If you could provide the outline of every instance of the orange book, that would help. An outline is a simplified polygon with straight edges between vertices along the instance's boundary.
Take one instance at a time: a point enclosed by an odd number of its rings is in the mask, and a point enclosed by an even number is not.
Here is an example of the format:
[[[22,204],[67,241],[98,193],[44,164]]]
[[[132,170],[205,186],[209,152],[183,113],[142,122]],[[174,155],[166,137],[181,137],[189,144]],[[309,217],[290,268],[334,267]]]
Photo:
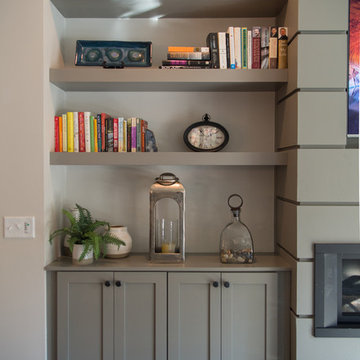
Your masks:
[[[63,152],[63,131],[62,120],[62,116],[59,116],[59,152]]]
[[[168,48],[168,52],[204,52],[206,48],[207,51],[207,52],[209,51],[207,47],[205,48],[203,47],[195,47],[177,46],[169,46]]]

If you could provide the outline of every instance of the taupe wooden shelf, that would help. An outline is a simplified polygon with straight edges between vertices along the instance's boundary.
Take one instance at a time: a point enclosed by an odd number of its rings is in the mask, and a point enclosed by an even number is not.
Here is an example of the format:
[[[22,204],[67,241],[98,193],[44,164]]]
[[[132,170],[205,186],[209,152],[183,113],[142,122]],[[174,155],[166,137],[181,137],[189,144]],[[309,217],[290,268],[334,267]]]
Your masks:
[[[222,272],[226,271],[237,272],[255,272],[278,271],[290,271],[291,267],[283,258],[277,255],[267,254],[255,255],[255,262],[251,264],[221,264],[218,254],[187,254],[185,263],[162,264],[150,262],[147,254],[138,254],[134,253],[129,255],[129,257],[121,259],[99,259],[92,264],[81,266],[72,264],[71,258],[67,257],[61,257],[45,267],[45,271],[205,271],[209,272],[218,271]]]
[[[223,70],[215,69],[158,69],[153,67],[149,68],[105,69],[99,67],[65,67],[57,69],[50,69],[50,82],[64,91],[100,91],[102,92],[111,91],[197,91],[211,92],[213,91],[271,91],[276,90],[287,82],[288,73],[287,69],[241,69],[237,70],[227,69]]]
[[[50,165],[114,165],[118,166],[145,165],[211,165],[216,166],[220,165],[231,166],[282,166],[287,164],[287,153],[283,152],[227,152],[205,153],[183,152],[151,152],[129,153],[78,153],[52,152],[50,155]]]
[[[225,18],[246,17],[273,17],[279,14],[287,0],[248,0],[235,2],[233,1],[223,1],[220,6],[218,0],[182,0],[181,2],[170,0],[157,1],[153,7],[150,1],[147,7],[144,1],[145,7],[141,6],[141,2],[132,4],[124,1],[104,0],[100,1],[96,0],[77,1],[71,0],[52,0],[52,2],[64,17],[71,18],[156,18],[161,15],[161,18],[217,18],[221,17]]]

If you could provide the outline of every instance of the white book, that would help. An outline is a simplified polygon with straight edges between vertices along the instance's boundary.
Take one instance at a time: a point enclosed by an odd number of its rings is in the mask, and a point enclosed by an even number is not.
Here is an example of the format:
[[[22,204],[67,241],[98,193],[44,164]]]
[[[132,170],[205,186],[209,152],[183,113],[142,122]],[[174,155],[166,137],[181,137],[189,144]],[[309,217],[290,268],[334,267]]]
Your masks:
[[[226,45],[226,33],[224,32],[218,32],[218,39],[219,55],[219,59],[220,69],[227,69],[227,64]]]
[[[237,69],[241,69],[242,65],[241,56],[241,31],[240,27],[234,27],[234,46],[235,64],[235,68]]]
[[[63,138],[62,137],[63,145],[63,152],[67,152],[67,114],[65,113],[63,114],[62,115],[62,122]]]
[[[235,61],[235,52],[234,33],[234,28],[233,26],[229,26],[227,30],[227,32],[229,35],[229,47],[230,63],[230,67],[231,69],[235,69],[236,68]]]
[[[79,129],[78,116],[78,112],[73,112],[73,120],[74,138],[74,152],[79,152]]]
[[[91,113],[89,112],[84,112],[84,118],[85,136],[85,151],[87,152],[91,152],[91,142],[90,123],[90,117]]]
[[[247,52],[248,58],[248,69],[251,69],[252,67],[252,31],[250,30],[248,30],[248,54]]]

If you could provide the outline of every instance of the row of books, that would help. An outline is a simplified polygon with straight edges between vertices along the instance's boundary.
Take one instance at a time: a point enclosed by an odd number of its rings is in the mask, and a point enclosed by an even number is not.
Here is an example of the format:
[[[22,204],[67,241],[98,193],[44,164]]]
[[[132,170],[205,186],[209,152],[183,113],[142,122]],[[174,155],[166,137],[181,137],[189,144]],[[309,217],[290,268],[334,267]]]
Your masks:
[[[287,27],[265,26],[255,26],[251,28],[229,26],[226,32],[213,32],[208,34],[205,47],[168,46],[167,59],[162,61],[160,68],[203,68],[226,69],[283,69],[288,67],[287,63],[288,31]]]
[[[137,117],[133,117],[126,119],[122,117],[113,117],[105,113],[93,114],[86,112],[67,112],[54,117],[55,152],[137,152],[154,151],[154,144],[148,144],[149,141],[154,142],[153,134],[148,128],[148,122]]]

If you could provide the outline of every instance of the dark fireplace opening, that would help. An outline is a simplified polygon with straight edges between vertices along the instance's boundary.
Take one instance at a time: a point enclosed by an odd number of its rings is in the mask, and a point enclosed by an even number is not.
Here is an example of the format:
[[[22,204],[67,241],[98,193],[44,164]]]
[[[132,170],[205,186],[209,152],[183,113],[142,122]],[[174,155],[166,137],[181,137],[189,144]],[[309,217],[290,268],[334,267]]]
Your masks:
[[[360,337],[360,244],[315,244],[315,251],[315,336],[320,337]]]

